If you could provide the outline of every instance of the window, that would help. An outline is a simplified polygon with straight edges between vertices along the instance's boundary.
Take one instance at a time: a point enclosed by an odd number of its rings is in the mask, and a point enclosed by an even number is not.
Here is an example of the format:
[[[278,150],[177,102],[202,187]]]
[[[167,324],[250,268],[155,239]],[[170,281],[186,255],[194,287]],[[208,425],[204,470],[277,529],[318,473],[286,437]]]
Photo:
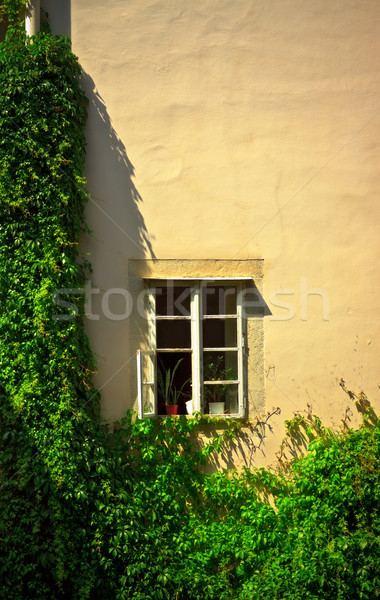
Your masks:
[[[151,282],[146,294],[146,309],[149,333],[149,350],[138,350],[138,393],[140,417],[168,414],[167,403],[177,402],[178,414],[191,414],[196,411],[206,414],[216,414],[228,417],[244,417],[246,408],[245,374],[246,368],[245,344],[246,334],[243,313],[244,280],[216,279],[179,280],[155,280]]]

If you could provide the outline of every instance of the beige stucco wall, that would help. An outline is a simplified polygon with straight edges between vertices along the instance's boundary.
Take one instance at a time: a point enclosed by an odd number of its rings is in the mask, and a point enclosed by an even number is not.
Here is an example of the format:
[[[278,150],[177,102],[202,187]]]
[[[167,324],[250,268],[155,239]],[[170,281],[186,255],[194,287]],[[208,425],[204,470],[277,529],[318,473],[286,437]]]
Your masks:
[[[86,324],[98,362],[97,384],[102,390],[102,406],[105,419],[119,418],[132,401],[130,387],[135,367],[134,352],[139,343],[130,332],[130,320],[105,317],[124,313],[126,297],[106,292],[112,288],[128,289],[128,259],[264,259],[263,296],[272,314],[265,317],[265,393],[267,410],[279,406],[283,414],[272,419],[273,428],[256,463],[270,462],[281,436],[283,420],[310,404],[314,412],[324,416],[327,424],[338,424],[349,401],[337,384],[342,376],[353,390],[364,389],[373,403],[379,405],[379,346],[378,288],[379,236],[380,12],[379,0],[277,0],[269,3],[262,0],[178,0],[174,2],[146,0],[71,0],[71,27],[73,47],[85,72],[83,83],[89,98],[87,178],[91,196],[86,215],[94,234],[82,242],[93,264],[92,287],[100,290],[92,295],[91,317]]]

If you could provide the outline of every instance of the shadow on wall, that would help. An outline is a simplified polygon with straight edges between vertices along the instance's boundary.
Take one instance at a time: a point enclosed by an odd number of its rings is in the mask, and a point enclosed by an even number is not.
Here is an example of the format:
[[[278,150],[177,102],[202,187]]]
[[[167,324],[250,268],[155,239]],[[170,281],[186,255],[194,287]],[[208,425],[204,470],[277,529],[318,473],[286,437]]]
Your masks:
[[[90,194],[89,226],[98,243],[105,243],[108,250],[119,253],[125,258],[155,258],[154,254],[144,221],[138,206],[142,199],[133,182],[134,168],[128,157],[125,146],[118,136],[113,126],[104,101],[97,90],[94,82],[89,74],[83,73],[81,80],[81,85],[89,101],[88,112],[88,121],[86,131],[87,146],[86,169],[87,184]]]
[[[43,20],[43,13],[45,13],[52,33],[55,35],[62,35],[67,37],[71,37],[71,0],[41,0],[40,4],[41,8],[41,17]]]
[[[210,457],[207,471],[212,472],[220,470],[233,469],[244,467],[251,468],[255,466],[255,461],[259,455],[265,457],[265,440],[269,437],[274,435],[274,430],[272,421],[281,414],[280,408],[274,408],[265,415],[256,417],[252,422],[245,422],[236,437],[230,439],[226,437],[227,442],[220,454],[215,454]],[[228,432],[228,424],[215,420],[215,424],[211,424],[204,428],[197,442],[202,445],[206,442],[211,442],[217,433],[222,434]]]
[[[128,291],[128,258],[155,258],[145,223],[139,208],[142,199],[133,182],[134,168],[128,157],[126,149],[116,132],[106,108],[106,103],[97,90],[94,81],[86,72],[82,74],[81,85],[89,101],[86,134],[87,146],[85,172],[89,197],[86,209],[86,222],[92,234],[83,236],[80,247],[92,265],[91,286],[96,289],[91,299],[90,317],[86,321],[86,329],[98,367],[98,373],[93,382],[102,394],[101,406],[103,419],[112,421],[123,416],[130,403],[129,395],[130,383],[136,371],[135,347],[129,348],[131,344]]]

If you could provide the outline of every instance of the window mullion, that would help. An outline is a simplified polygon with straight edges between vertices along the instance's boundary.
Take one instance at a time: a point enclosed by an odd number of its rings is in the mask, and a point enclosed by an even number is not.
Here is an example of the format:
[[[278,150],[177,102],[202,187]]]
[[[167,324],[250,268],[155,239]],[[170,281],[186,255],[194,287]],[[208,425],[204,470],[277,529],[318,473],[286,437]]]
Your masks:
[[[243,296],[241,284],[238,288],[237,301],[237,332],[238,354],[238,374],[239,384],[238,388],[239,402],[239,414],[241,417],[245,413],[246,407],[246,398],[244,380],[244,350],[243,346],[244,342],[243,305],[242,300]]]
[[[192,350],[192,388],[194,407],[194,411],[198,411],[202,409],[201,396],[201,329],[200,325],[201,309],[200,303],[201,299],[200,289],[199,286],[194,286],[192,290],[191,301],[191,328]]]
[[[139,348],[136,355],[137,363],[137,380],[138,402],[138,415],[141,420],[144,415],[143,400],[143,394],[142,371],[142,367],[141,352]]]

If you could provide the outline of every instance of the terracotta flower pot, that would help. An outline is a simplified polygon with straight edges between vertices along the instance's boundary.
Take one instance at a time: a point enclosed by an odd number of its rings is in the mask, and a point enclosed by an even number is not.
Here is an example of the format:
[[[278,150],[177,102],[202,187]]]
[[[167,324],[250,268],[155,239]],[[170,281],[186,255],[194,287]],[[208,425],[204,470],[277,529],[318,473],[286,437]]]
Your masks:
[[[166,405],[166,411],[167,415],[177,415],[178,410],[178,406],[177,404],[175,405]]]

